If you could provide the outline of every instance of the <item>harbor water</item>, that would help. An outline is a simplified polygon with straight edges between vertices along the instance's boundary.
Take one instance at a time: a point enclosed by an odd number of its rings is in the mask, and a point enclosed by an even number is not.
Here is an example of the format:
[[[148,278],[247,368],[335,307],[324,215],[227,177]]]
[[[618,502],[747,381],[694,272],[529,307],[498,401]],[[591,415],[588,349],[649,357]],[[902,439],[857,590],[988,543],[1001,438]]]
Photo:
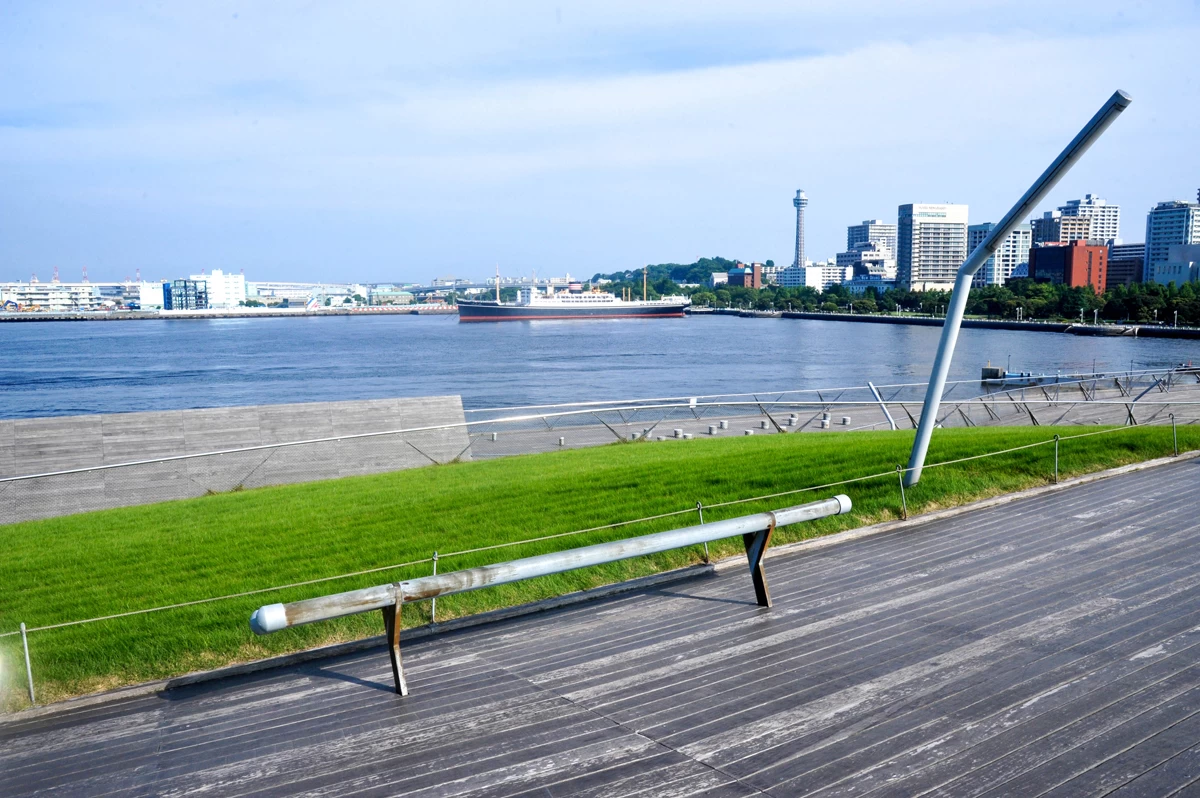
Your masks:
[[[941,328],[809,320],[757,319],[717,316],[657,320],[547,321],[470,325],[458,323],[456,317],[400,316],[261,319],[157,320],[122,323],[73,322],[0,325],[0,417],[5,418],[449,394],[460,394],[467,409],[561,402],[733,393],[925,381]],[[963,329],[950,378],[977,379],[986,363],[1042,373],[1165,367],[1200,360],[1200,343],[1194,341]]]

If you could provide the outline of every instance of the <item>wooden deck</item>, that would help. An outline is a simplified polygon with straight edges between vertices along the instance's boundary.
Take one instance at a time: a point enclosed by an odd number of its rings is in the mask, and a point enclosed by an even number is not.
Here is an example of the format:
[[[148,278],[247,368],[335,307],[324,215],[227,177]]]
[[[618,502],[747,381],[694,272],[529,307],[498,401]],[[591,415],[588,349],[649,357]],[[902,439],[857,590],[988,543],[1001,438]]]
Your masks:
[[[404,649],[412,696],[397,698],[383,650],[0,725],[0,794],[410,795],[671,796],[1155,795],[1200,794],[1200,516],[1195,493],[1200,463],[1187,461],[846,544],[768,560],[774,609],[755,607],[749,576],[740,570],[414,642]]]

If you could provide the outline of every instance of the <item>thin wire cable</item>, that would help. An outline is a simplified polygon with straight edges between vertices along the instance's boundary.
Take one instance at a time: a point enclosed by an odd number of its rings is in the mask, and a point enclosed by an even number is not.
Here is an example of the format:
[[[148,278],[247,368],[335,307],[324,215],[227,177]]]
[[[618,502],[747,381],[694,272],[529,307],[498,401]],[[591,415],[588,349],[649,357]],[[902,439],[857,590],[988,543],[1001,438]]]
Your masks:
[[[27,633],[79,625],[267,593],[344,579],[432,562],[431,557],[398,564],[366,569],[354,572],[243,592],[80,620],[27,628]],[[695,512],[694,507],[680,510],[578,530],[440,554],[439,559],[523,545],[621,527]],[[758,496],[705,505],[706,509],[736,505],[894,476],[895,470],[812,486]],[[926,465],[925,468],[934,468],[1002,455],[1051,444],[1055,440],[1051,438],[1044,441]],[[1074,439],[1154,427],[1155,423],[1143,425],[1115,427],[1059,438],[1060,442]],[[0,638],[19,634],[19,630],[0,633]]]
[[[212,597],[151,608],[136,610],[93,618],[27,628],[26,632],[31,632],[47,630],[168,610],[259,594],[283,590],[390,570],[431,562],[432,557],[399,564],[367,569],[351,573],[303,581],[280,586],[252,590],[216,597]],[[12,635],[20,632],[0,633],[0,637]]]

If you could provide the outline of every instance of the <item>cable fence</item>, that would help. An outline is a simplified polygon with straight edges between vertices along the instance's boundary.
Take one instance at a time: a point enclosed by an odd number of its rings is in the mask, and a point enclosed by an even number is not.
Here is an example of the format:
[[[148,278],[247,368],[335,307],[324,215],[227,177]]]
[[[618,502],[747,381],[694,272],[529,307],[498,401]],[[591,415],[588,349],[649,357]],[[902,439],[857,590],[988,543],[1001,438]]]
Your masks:
[[[671,518],[695,515],[700,523],[704,523],[704,512],[756,502],[761,502],[841,487],[876,482],[882,486],[890,480],[897,480],[896,511],[900,519],[908,516],[907,498],[903,482],[906,466],[898,464],[895,468],[830,482],[704,504],[700,502],[676,510],[579,529],[453,551],[431,552],[432,556],[344,573],[170,604],[29,627],[23,621],[17,629],[0,632],[0,639],[21,635],[30,704],[36,704],[33,671],[29,655],[29,635],[75,627],[229,601],[252,596],[275,593],[374,574],[393,573],[418,566],[431,564],[436,569],[436,563],[482,553],[509,550],[553,540],[563,540]],[[924,465],[928,472],[972,462],[1011,455],[1020,452],[1053,448],[1053,468],[1047,468],[1046,480],[1058,484],[1060,448],[1071,441],[1099,436],[1129,435],[1151,428],[1171,427],[1171,450],[1162,453],[1180,455],[1178,427],[1200,423],[1200,403],[1186,404],[1193,412],[1186,416],[1171,412],[1164,414],[1157,413],[1141,422],[1070,435],[1055,434],[1043,440]],[[704,561],[708,562],[708,551],[705,545]]]
[[[414,467],[636,441],[658,441],[751,435],[916,428],[926,383],[870,384],[859,386],[684,397],[667,397],[466,410],[460,421],[373,430],[369,412],[347,433],[258,445],[222,448],[162,457],[138,457],[142,451],[154,451],[156,430],[135,430],[126,460],[96,464],[87,441],[98,436],[96,429],[80,430],[83,443],[62,439],[38,444],[58,452],[56,469],[0,476],[0,520],[9,523],[104,509],[141,505],[269,486],[386,472]],[[1045,426],[1139,424],[1200,401],[1200,377],[1194,368],[1135,370],[1104,374],[1006,375],[993,380],[966,380],[948,384],[939,424],[945,427],[1015,425]],[[387,425],[386,403],[378,403],[377,425]]]

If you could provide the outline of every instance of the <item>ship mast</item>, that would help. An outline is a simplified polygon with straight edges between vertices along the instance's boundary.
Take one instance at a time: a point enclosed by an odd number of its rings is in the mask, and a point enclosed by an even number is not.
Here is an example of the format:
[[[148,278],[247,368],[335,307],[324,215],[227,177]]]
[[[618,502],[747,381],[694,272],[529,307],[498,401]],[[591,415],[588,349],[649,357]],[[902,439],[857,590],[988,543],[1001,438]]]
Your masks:
[[[496,301],[498,305],[501,303],[500,282],[500,271],[497,262],[496,267],[496,276],[495,285],[496,297]]]
[[[647,301],[647,275],[648,267],[643,267],[643,301]]]

